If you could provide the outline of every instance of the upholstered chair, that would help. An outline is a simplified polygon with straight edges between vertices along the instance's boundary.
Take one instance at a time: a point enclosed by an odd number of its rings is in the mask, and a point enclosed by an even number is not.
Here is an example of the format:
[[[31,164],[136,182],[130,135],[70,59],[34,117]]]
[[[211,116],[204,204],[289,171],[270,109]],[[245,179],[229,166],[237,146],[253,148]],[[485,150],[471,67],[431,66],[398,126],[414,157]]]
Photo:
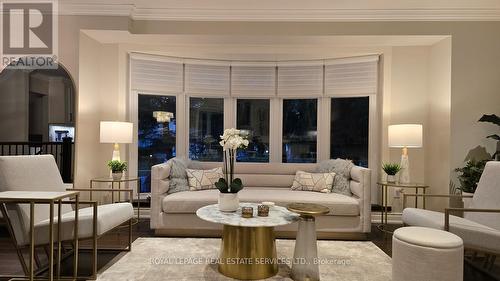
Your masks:
[[[66,186],[63,182],[53,155],[37,155],[35,156],[0,156],[0,191],[44,191],[48,192],[59,191],[67,191]],[[129,232],[128,246],[119,250],[131,250],[131,221],[133,217],[133,206],[129,201],[98,206],[96,202],[86,201],[80,201],[80,205],[91,205],[91,207],[81,208],[78,213],[78,240],[93,240],[92,278],[96,279],[97,263],[97,239],[114,228],[128,222]],[[6,204],[1,207],[3,216],[9,226],[9,230],[15,245],[21,263],[26,274],[28,273],[21,251],[30,244],[29,235],[29,225],[30,219],[29,204]],[[35,206],[34,218],[35,246],[40,247],[47,246],[49,242],[49,206],[41,204]],[[72,204],[61,204],[61,241],[72,241],[74,236],[74,223],[75,215]],[[114,192],[128,192],[131,198],[131,190],[122,189],[121,191],[114,190]],[[79,191],[88,191],[89,189],[75,189],[68,190]],[[112,191],[107,189],[94,189],[94,191]],[[58,214],[57,204],[54,214]],[[54,217],[54,225],[59,220]]]
[[[405,208],[402,217],[404,224],[414,226],[420,226],[447,230],[457,235],[463,239],[465,248],[493,254],[495,255],[500,254],[500,161],[490,161],[486,165],[475,192],[472,201],[470,208],[446,208],[444,213],[427,210],[412,208]],[[458,195],[417,195],[417,196],[436,197],[452,197]],[[463,218],[458,216],[451,215],[451,213],[463,213]],[[407,194],[406,196],[415,196]]]

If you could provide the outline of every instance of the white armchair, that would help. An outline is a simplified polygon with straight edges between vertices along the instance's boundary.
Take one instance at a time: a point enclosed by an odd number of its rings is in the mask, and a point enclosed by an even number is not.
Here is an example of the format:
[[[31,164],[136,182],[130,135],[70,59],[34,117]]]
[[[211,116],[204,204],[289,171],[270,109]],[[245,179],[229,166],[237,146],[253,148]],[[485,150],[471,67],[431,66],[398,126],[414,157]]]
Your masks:
[[[54,158],[50,155],[39,155],[35,156],[0,156],[0,191],[66,191],[67,187],[63,182]],[[92,276],[89,277],[95,280],[97,271],[97,239],[107,232],[124,223],[129,222],[129,236],[128,247],[119,250],[131,250],[131,223],[133,216],[133,208],[131,202],[123,202],[99,206],[93,201],[80,201],[81,205],[87,204],[92,206],[79,209],[78,224],[78,240],[93,240]],[[21,251],[29,245],[29,226],[30,218],[29,205],[23,204],[2,204],[1,208],[3,216],[6,221],[24,271],[28,275],[28,271]],[[49,225],[49,205],[36,205],[34,213],[35,245],[39,247],[47,246],[49,242]],[[61,241],[72,241],[74,234],[74,211],[69,201],[61,205]],[[132,190],[93,189],[93,191],[120,192],[128,192],[132,199]],[[71,188],[72,191],[87,191],[90,189],[83,189]],[[56,205],[55,214],[59,212]],[[56,217],[54,223],[58,222]]]
[[[475,192],[472,201],[470,208],[446,208],[444,213],[421,209],[409,208],[404,209],[402,218],[404,224],[414,226],[420,226],[447,230],[459,236],[463,239],[465,248],[495,254],[500,254],[500,161],[490,161],[486,165]],[[412,195],[408,194],[407,196],[444,197],[451,197],[459,195]],[[451,213],[463,212],[463,218],[451,214]]]

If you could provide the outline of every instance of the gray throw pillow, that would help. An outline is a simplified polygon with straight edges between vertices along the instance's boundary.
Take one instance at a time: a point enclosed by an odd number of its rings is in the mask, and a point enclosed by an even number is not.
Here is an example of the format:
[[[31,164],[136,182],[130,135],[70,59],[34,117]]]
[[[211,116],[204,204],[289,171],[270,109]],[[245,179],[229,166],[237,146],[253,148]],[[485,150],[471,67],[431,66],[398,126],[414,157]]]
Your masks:
[[[349,184],[350,178],[350,174],[351,170],[354,165],[351,161],[342,159],[331,159],[320,162],[316,170],[318,172],[325,173],[329,172],[333,172],[336,174],[334,180],[332,191],[333,192],[349,196],[352,196],[352,192],[351,192]]]
[[[188,168],[189,160],[181,158],[173,158],[169,160],[171,163],[170,178],[170,182],[169,189],[166,194],[170,194],[185,191],[189,191],[189,187],[187,177],[186,169]]]

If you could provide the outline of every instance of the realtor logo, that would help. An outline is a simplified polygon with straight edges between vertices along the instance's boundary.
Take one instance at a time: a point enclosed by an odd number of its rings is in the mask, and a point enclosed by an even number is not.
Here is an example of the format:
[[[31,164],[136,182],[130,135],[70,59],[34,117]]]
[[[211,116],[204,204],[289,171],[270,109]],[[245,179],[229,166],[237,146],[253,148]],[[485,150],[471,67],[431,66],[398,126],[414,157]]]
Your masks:
[[[57,68],[57,14],[56,10],[57,4],[55,1],[1,1],[1,48],[0,52],[2,65],[7,66],[21,68]]]

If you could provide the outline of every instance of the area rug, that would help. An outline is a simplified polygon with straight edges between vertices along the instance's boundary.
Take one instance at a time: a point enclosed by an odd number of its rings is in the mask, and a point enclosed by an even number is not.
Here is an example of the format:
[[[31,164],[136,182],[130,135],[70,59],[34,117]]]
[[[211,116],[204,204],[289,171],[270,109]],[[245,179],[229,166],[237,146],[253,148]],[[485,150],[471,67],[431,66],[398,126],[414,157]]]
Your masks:
[[[220,239],[174,238],[140,238],[133,242],[132,251],[121,256],[108,268],[98,275],[98,281],[118,281],[131,280],[138,281],[142,280],[146,281],[166,280],[219,281],[234,280],[218,273],[216,261],[220,246]],[[371,242],[333,241],[318,241],[320,277],[322,281],[386,281],[391,280],[391,258]],[[291,281],[289,262],[293,256],[295,240],[277,240],[278,259],[282,262],[279,267],[278,275],[265,280],[282,280]]]

